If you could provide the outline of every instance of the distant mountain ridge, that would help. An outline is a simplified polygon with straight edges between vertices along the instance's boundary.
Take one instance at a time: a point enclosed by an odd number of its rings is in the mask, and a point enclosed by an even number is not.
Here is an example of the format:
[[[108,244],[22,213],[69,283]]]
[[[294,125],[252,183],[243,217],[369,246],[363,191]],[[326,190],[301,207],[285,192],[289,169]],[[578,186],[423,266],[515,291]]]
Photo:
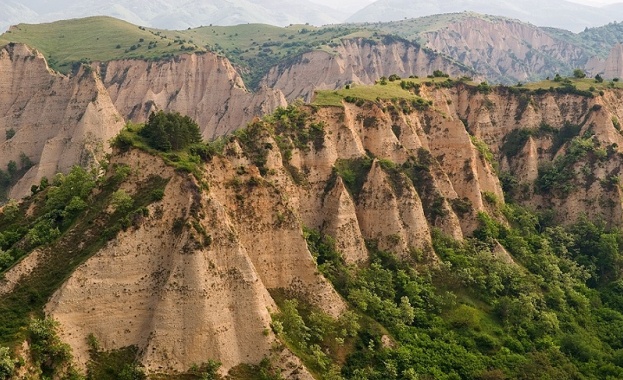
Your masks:
[[[379,0],[365,7],[362,2],[357,6],[341,4],[320,3],[313,0],[212,0],[204,1],[174,0],[170,1],[124,0],[69,0],[63,3],[38,0],[0,0],[0,32],[15,24],[49,22],[66,19],[102,15],[114,17],[139,25],[167,29],[184,29],[208,25],[219,25],[223,26],[250,23],[261,23],[278,26],[309,23],[316,26],[349,22],[373,22],[394,21],[438,14],[468,11],[517,19],[537,25],[560,28],[578,32],[588,27],[596,27],[615,21],[623,21],[623,2],[600,7],[583,5],[564,0],[525,0],[520,3],[510,0],[492,2],[485,0],[424,1],[420,0]]]
[[[332,88],[350,82],[372,83],[382,75],[426,75],[437,69],[459,76],[467,75],[494,83],[514,84],[544,79],[558,74],[571,75],[576,68],[584,69],[589,76],[607,73],[606,80],[621,76],[617,50],[612,48],[623,42],[623,23],[614,23],[576,33],[554,28],[544,28],[502,17],[463,12],[383,23],[330,25],[321,27],[294,25],[283,28],[259,24],[245,24],[234,26],[211,26],[173,31],[142,27],[109,17],[92,17],[37,25],[19,24],[0,37],[0,46],[12,42],[24,43],[39,50],[54,70],[69,74],[81,63],[110,61],[127,59],[158,60],[186,53],[212,51],[228,58],[241,75],[247,87],[254,90],[280,82],[286,95],[310,97],[315,84],[323,88]],[[386,56],[397,45],[410,46],[407,51],[424,51],[427,56],[421,60],[405,62],[402,48]],[[288,90],[295,81],[307,81],[303,92]],[[304,75],[292,68],[302,65],[313,69]],[[372,50],[362,55],[359,47],[375,46]],[[358,46],[355,50],[342,51],[341,46]],[[384,56],[382,61],[372,63],[369,58]],[[359,72],[363,66],[371,70],[365,74]],[[318,71],[310,62],[316,62],[323,71]],[[393,66],[397,62],[404,62],[402,67]],[[429,54],[443,59],[429,59]]]
[[[517,19],[540,26],[546,26],[560,28],[578,32],[588,27],[594,27],[606,24],[610,22],[623,20],[623,4],[619,3],[601,7],[596,7],[579,4],[564,0],[524,0],[520,2],[509,0],[502,0],[494,2],[486,0],[457,0],[453,1],[431,0],[378,0],[349,17],[347,22],[364,22],[395,21],[407,18],[414,18],[439,14],[468,11]]]
[[[184,0],[163,1],[129,0],[98,1],[92,0],[81,1],[71,0],[63,4],[37,0],[26,0],[19,2],[12,0],[0,0],[0,7],[3,11],[0,17],[0,29],[5,30],[11,25],[21,23],[48,22],[71,18],[78,18],[96,15],[105,15],[122,19],[134,24],[169,29],[183,29],[205,25],[233,25],[247,23],[262,23],[281,26],[308,23],[319,25],[342,22],[349,14],[306,0],[287,0],[283,1],[265,0],[222,0],[197,2]]]

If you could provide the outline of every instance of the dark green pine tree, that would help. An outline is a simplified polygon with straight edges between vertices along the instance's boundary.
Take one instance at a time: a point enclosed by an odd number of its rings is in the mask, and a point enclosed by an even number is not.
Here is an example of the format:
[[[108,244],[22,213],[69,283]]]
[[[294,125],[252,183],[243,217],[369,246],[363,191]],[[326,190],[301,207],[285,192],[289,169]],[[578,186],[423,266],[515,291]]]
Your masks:
[[[167,113],[160,111],[150,115],[145,127],[141,130],[140,135],[144,137],[150,146],[161,151],[180,150],[185,148],[193,144],[201,142],[201,136],[199,128],[196,122],[187,116],[182,116],[178,113]]]

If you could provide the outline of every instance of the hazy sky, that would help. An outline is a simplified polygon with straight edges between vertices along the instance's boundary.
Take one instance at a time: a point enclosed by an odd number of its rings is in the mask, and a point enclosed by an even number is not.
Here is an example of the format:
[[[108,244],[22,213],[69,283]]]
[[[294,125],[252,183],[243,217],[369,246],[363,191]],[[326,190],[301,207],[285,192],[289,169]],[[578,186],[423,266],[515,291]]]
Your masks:
[[[376,0],[309,0],[311,1],[320,4],[328,6],[334,8],[345,10],[351,10],[353,13],[358,10],[374,2]]]
[[[599,5],[610,4],[614,3],[623,2],[623,0],[568,0],[577,3],[589,5],[594,5],[592,6]]]
[[[364,7],[370,4],[376,0],[310,0],[313,2],[335,8],[347,10],[348,9],[355,11]],[[623,2],[623,0],[567,0],[577,3],[588,5],[596,6],[615,3]]]

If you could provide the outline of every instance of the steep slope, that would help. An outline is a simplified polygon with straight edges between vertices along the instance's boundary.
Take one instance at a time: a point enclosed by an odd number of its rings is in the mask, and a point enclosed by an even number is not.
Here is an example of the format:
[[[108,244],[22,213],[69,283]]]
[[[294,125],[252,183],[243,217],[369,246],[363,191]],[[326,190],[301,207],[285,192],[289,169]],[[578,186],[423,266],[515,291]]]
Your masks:
[[[351,39],[343,39],[334,47],[332,52],[320,51],[315,51],[303,54],[292,60],[278,65],[271,69],[262,81],[261,85],[281,90],[290,101],[300,97],[310,100],[314,90],[331,89],[336,89],[350,83],[372,84],[382,76],[388,76],[395,74],[406,77],[413,75],[425,76],[436,70],[441,70],[457,76],[474,74],[471,70],[420,46],[403,40],[387,37],[382,43],[361,38]]]
[[[234,206],[227,200],[203,192],[188,175],[176,175],[173,170],[147,154],[134,151],[118,156],[111,164],[120,166],[128,165],[139,170],[120,188],[135,197],[138,190],[133,184],[143,182],[156,175],[170,179],[164,191],[164,198],[148,207],[149,217],[143,219],[140,224],[119,235],[76,271],[48,303],[48,312],[60,321],[78,360],[84,365],[88,359],[88,348],[83,337],[92,332],[105,349],[114,349],[136,344],[142,354],[140,360],[150,372],[186,371],[194,364],[213,359],[221,362],[225,371],[241,363],[257,363],[270,354],[275,335],[266,333],[271,320],[269,312],[275,312],[276,306],[266,289],[289,289],[293,287],[302,292],[309,287],[317,302],[339,313],[341,301],[313,269],[314,265],[298,225],[290,223],[274,230],[276,240],[290,239],[292,245],[288,246],[288,255],[263,251],[256,236],[228,213]],[[285,205],[269,204],[265,206],[286,212]],[[268,254],[277,262],[268,263],[260,256]],[[264,197],[268,202],[276,202],[275,197]],[[133,318],[125,317],[130,309]],[[255,239],[254,244],[249,244],[252,235]]]
[[[422,33],[422,37],[426,42],[426,46],[454,59],[480,73],[493,82],[511,83],[531,81],[561,73],[572,72],[574,68],[586,66],[589,56],[584,49],[551,36],[543,30],[528,24],[506,19],[491,19],[476,16],[472,17],[463,17],[455,22],[451,22],[444,27],[434,31]]]
[[[270,113],[277,107],[285,105],[285,100],[280,92],[265,88],[255,93],[248,93],[239,75],[227,59],[211,53],[185,55],[171,59],[153,62],[131,60],[113,61],[96,66],[107,89],[116,107],[126,119],[143,123],[151,112],[157,110],[176,111],[192,117],[200,124],[204,138],[211,138],[225,134],[241,127],[253,117]]]
[[[510,173],[516,182],[506,184],[508,193],[520,202],[530,205],[536,209],[555,210],[557,220],[570,222],[586,214],[591,218],[600,218],[616,225],[623,223],[619,186],[613,185],[618,177],[621,156],[618,148],[623,141],[619,123],[623,110],[617,99],[621,96],[619,90],[609,91],[602,96],[595,97],[560,95],[549,93],[534,93],[527,91],[518,96],[511,92],[499,91],[489,94],[474,94],[473,90],[459,87],[452,99],[452,105],[471,133],[485,141],[499,160],[501,170]],[[601,199],[596,204],[592,199]]]
[[[137,359],[150,374],[184,374],[196,363],[220,361],[222,374],[243,364],[259,365],[265,358],[284,370],[285,378],[311,379],[310,368],[316,375],[329,373],[334,365],[347,369],[369,361],[352,360],[376,344],[391,353],[402,333],[416,327],[414,304],[425,298],[438,299],[429,309],[418,308],[418,320],[444,315],[459,332],[466,324],[489,329],[495,318],[482,322],[461,319],[464,311],[476,315],[472,297],[484,291],[510,303],[513,293],[494,289],[512,288],[530,270],[542,267],[534,262],[517,266],[515,260],[527,260],[527,255],[553,260],[557,256],[547,252],[551,240],[539,241],[536,249],[508,226],[522,216],[536,224],[556,219],[569,224],[588,216],[617,226],[623,224],[622,192],[619,183],[623,141],[619,121],[623,116],[620,89],[604,90],[603,95],[517,88],[476,86],[444,79],[410,79],[420,87],[417,99],[397,83],[369,87],[371,92],[393,86],[406,96],[377,97],[375,101],[340,99],[338,106],[291,105],[209,145],[168,153],[139,150],[146,145],[132,126],[122,132],[104,178],[96,190],[73,197],[71,180],[83,183],[82,177],[66,177],[22,204],[6,206],[0,213],[0,227],[18,217],[20,229],[2,230],[2,247],[15,256],[0,288],[1,293],[16,295],[0,299],[0,320],[13,322],[0,326],[7,335],[0,342],[23,339],[23,323],[44,301],[46,313],[60,322],[60,337],[72,347],[77,362],[84,368],[93,353],[93,340],[102,352],[134,345]],[[353,345],[345,332],[339,345],[293,346],[291,329],[314,320],[336,323],[352,317],[351,307],[364,314],[363,344]],[[295,298],[312,310],[306,320],[285,318],[293,306],[283,300]],[[434,277],[441,295],[457,290],[448,300],[416,286],[428,276]],[[548,220],[517,213],[517,202],[550,216]],[[320,366],[304,353],[309,351],[335,358]],[[328,256],[332,240],[314,241],[314,236],[332,237],[341,253]],[[393,298],[379,298],[394,284],[405,288]],[[560,228],[549,231],[548,239],[572,239]],[[571,267],[584,282],[588,278],[573,264],[563,262],[561,268]],[[19,304],[24,315],[11,314],[22,296],[31,301]],[[448,241],[474,235],[465,247]],[[396,330],[387,331],[370,321],[372,317]],[[485,267],[461,267],[474,259]],[[395,314],[375,314],[380,306]],[[366,278],[355,278],[357,271],[369,272]],[[306,366],[293,356],[291,350],[302,356]],[[72,202],[58,202],[59,193]],[[387,268],[396,268],[394,281]],[[46,241],[43,232],[56,234]],[[515,203],[505,208],[505,197]],[[57,288],[40,288],[48,282]],[[40,297],[28,298],[42,289]]]
[[[155,62],[136,60],[113,61],[103,64],[76,66],[73,73],[67,76],[52,72],[42,54],[21,44],[8,44],[0,52],[0,71],[5,79],[0,86],[2,101],[0,111],[4,116],[0,121],[2,155],[0,159],[0,196],[4,202],[8,198],[20,198],[29,194],[32,185],[38,184],[43,177],[50,179],[58,172],[67,172],[74,164],[94,168],[109,150],[108,141],[121,130],[126,121],[143,122],[150,112],[160,110],[175,111],[190,115],[199,122],[204,138],[211,138],[225,134],[241,127],[255,116],[263,115],[286,103],[281,92],[265,88],[255,93],[248,92],[239,76],[228,60],[212,53],[190,54]]]
[[[50,71],[43,56],[21,44],[5,46],[0,52],[0,73],[3,79],[0,85],[0,112],[3,116],[0,120],[1,140],[0,168],[5,171],[12,160],[19,172],[12,175],[13,188],[9,197],[20,198],[30,193],[31,184],[38,184],[42,177],[52,178],[57,172],[65,172],[74,165],[94,166],[109,150],[108,141],[120,131],[124,123],[103,86],[91,69],[83,68],[73,77],[61,76]]]
[[[322,121],[324,134],[308,144],[292,151],[291,162],[281,155],[289,151],[279,149],[286,141],[277,142],[265,122],[259,121],[249,126],[245,133],[230,139],[222,157],[214,157],[205,167],[204,191],[186,175],[179,175],[148,155],[131,150],[114,158],[110,167],[131,167],[133,173],[120,188],[133,197],[139,191],[132,183],[143,183],[155,175],[171,178],[164,191],[164,198],[148,207],[148,215],[127,232],[123,232],[80,267],[56,293],[47,307],[47,312],[61,323],[64,339],[70,343],[80,362],[85,363],[88,358],[85,336],[92,332],[106,351],[136,344],[141,354],[140,360],[150,372],[184,371],[194,363],[213,359],[222,362],[225,371],[241,363],[256,363],[269,354],[274,335],[265,333],[276,307],[268,291],[285,290],[297,294],[336,318],[344,311],[344,304],[326,280],[321,277],[308,250],[301,225],[336,233],[344,245],[347,262],[362,263],[368,256],[362,240],[377,241],[381,249],[391,249],[408,258],[415,250],[430,252],[431,238],[423,204],[411,180],[378,160],[369,163],[367,176],[359,194],[350,194],[331,169],[332,165],[364,158],[367,151],[402,162],[417,151],[393,152],[388,139],[399,142],[388,127],[392,117],[373,105],[364,109],[328,109],[304,122],[305,128],[313,128],[314,123]],[[500,185],[485,161],[473,157],[468,159],[479,173],[479,187],[501,194]],[[285,122],[310,118],[307,109],[289,108],[277,120]],[[469,156],[478,156],[463,128],[463,133],[450,139],[450,144],[462,145]],[[483,210],[481,194],[472,192],[465,196],[474,200],[474,210]],[[365,127],[356,115],[379,119],[376,125]],[[423,132],[419,127],[409,130],[404,120],[404,136],[414,136]],[[439,139],[447,139],[442,129],[460,124],[439,125]],[[462,183],[464,174],[452,173],[454,183]],[[298,131],[284,133],[296,142]],[[294,182],[293,173],[299,173],[304,182]],[[462,235],[457,223],[450,232]],[[446,159],[443,168],[453,167],[452,160]],[[467,220],[465,226],[470,230],[474,225]],[[345,117],[345,125],[335,121]],[[133,318],[123,318],[131,310]]]
[[[609,55],[604,64],[603,77],[607,79],[619,78],[623,77],[623,44],[616,44],[612,49]]]

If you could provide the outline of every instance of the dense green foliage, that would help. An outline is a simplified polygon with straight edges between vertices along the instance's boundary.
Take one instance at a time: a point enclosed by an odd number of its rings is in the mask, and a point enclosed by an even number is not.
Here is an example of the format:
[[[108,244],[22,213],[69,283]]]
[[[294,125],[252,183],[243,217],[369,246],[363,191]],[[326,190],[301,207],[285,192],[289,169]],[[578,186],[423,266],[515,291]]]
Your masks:
[[[76,369],[72,365],[72,357],[70,345],[62,342],[58,334],[58,322],[49,318],[31,320],[28,329],[29,340],[32,359],[40,371],[43,378],[61,378],[69,380],[78,380],[83,378]]]
[[[136,347],[132,346],[108,352],[103,352],[98,349],[97,339],[92,334],[89,338],[90,348],[90,360],[87,367],[87,380],[142,380],[147,378],[143,371],[138,366],[136,362],[138,351]]]
[[[193,144],[201,143],[201,136],[199,128],[195,121],[187,116],[183,116],[176,112],[172,113],[165,113],[163,110],[156,113],[151,113],[144,127],[140,130],[139,134],[146,139],[147,143],[153,148],[164,152],[181,150],[186,148]]]
[[[557,157],[550,163],[544,164],[539,167],[538,177],[535,183],[535,190],[539,193],[544,194],[546,193],[558,197],[564,197],[571,193],[576,185],[574,180],[580,173],[577,173],[577,162],[584,162],[584,166],[580,172],[584,176],[585,183],[589,185],[597,179],[593,173],[596,166],[599,162],[603,162],[612,157],[615,153],[614,147],[602,147],[600,142],[589,133],[587,133],[583,136],[573,138],[569,144],[568,148],[564,154]],[[613,179],[618,182],[618,177]]]
[[[375,248],[374,242],[368,242],[372,261],[363,267],[349,266],[345,264],[330,237],[311,231],[306,232],[310,250],[316,257],[321,270],[356,311],[347,318],[361,327],[352,329],[349,337],[335,335],[335,328],[344,322],[319,317],[318,312],[294,301],[286,301],[278,317],[280,333],[309,366],[326,378],[363,379],[615,379],[623,377],[623,298],[619,294],[623,263],[623,233],[583,219],[569,228],[547,226],[544,220],[517,206],[509,205],[503,211],[512,226],[500,224],[485,214],[480,215],[480,226],[472,238],[461,243],[434,231],[434,249],[442,262],[433,266],[403,260]],[[513,255],[516,264],[509,264],[492,253],[498,241]],[[343,347],[341,360],[333,345],[337,337]]]
[[[147,123],[143,124],[136,124],[128,123],[124,129],[113,139],[111,145],[122,151],[126,151],[133,147],[161,157],[166,163],[179,171],[192,173],[199,181],[202,177],[201,163],[211,160],[213,156],[221,154],[225,143],[225,138],[220,138],[208,143],[203,143],[197,123],[187,116],[183,116],[178,113],[167,113],[160,111],[151,114]]]

